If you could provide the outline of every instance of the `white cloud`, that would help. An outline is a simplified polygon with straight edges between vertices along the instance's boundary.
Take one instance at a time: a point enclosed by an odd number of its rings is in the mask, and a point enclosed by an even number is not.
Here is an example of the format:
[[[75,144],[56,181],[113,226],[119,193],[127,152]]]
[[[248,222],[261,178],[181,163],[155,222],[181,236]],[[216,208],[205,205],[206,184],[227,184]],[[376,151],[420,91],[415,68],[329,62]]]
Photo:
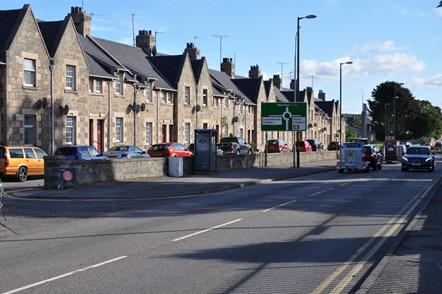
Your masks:
[[[425,65],[423,61],[417,59],[415,56],[404,53],[393,53],[395,54],[377,55],[371,60],[365,62],[366,71],[370,74],[387,73],[394,73],[410,71],[416,72],[424,70]]]
[[[369,43],[365,44],[361,46],[355,47],[353,50],[356,52],[366,54],[375,54],[380,52],[393,51],[398,49],[392,40],[386,40],[388,41]]]

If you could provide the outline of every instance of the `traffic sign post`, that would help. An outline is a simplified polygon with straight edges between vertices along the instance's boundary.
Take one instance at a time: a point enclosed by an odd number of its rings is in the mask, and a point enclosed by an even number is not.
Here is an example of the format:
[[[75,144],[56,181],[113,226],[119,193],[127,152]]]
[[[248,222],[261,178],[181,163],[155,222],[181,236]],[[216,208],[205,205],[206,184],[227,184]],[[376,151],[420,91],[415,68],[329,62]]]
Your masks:
[[[262,102],[261,107],[261,131],[291,131],[295,132],[294,137],[295,139],[293,151],[293,163],[295,168],[297,160],[298,162],[297,168],[299,166],[299,155],[296,161],[297,150],[296,151],[297,131],[306,131],[307,119],[307,103],[303,102],[289,103],[267,102]]]

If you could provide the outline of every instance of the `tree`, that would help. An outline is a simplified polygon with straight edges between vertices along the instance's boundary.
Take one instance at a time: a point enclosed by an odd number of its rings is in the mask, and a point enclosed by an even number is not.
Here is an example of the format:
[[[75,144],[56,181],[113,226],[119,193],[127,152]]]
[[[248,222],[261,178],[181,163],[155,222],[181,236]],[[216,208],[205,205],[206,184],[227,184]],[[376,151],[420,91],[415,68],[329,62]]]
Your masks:
[[[393,135],[396,127],[397,132],[396,137],[401,139],[406,137],[406,126],[407,118],[415,100],[410,91],[399,83],[392,81],[387,81],[377,86],[372,92],[372,96],[373,100],[368,100],[368,111],[372,119],[372,126],[378,140],[384,140],[385,136]]]
[[[442,1],[440,1],[439,5],[436,7],[438,8],[442,7]]]
[[[406,127],[410,134],[414,138],[433,138],[438,139],[442,131],[442,115],[440,107],[434,107],[429,101],[421,100],[416,100],[414,106],[410,112]]]

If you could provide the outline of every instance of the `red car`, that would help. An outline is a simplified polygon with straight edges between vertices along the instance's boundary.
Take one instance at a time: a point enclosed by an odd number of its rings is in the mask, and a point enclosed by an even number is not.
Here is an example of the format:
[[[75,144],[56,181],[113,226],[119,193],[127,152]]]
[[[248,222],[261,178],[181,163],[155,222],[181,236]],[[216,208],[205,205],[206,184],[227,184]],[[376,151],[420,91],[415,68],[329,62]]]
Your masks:
[[[155,144],[151,146],[147,152],[148,153],[150,157],[184,157],[193,156],[193,153],[186,148],[185,146],[179,143],[175,142],[168,142],[170,143],[165,143]]]
[[[304,140],[301,140],[296,142],[296,145],[300,153],[301,152],[310,152],[312,151],[312,147],[308,141]]]
[[[288,152],[289,150],[288,145],[284,140],[280,139],[270,139],[272,140],[267,140],[266,149],[267,153],[277,153]]]

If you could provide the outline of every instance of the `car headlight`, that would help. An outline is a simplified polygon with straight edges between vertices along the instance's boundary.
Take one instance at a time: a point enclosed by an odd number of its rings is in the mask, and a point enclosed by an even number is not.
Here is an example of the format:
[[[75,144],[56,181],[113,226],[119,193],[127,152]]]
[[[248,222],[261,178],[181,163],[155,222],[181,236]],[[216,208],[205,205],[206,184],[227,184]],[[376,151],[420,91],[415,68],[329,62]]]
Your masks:
[[[408,160],[408,158],[407,157],[403,157],[402,160],[403,162],[407,162]]]
[[[428,158],[424,161],[429,162],[427,161],[432,161],[432,158]]]

